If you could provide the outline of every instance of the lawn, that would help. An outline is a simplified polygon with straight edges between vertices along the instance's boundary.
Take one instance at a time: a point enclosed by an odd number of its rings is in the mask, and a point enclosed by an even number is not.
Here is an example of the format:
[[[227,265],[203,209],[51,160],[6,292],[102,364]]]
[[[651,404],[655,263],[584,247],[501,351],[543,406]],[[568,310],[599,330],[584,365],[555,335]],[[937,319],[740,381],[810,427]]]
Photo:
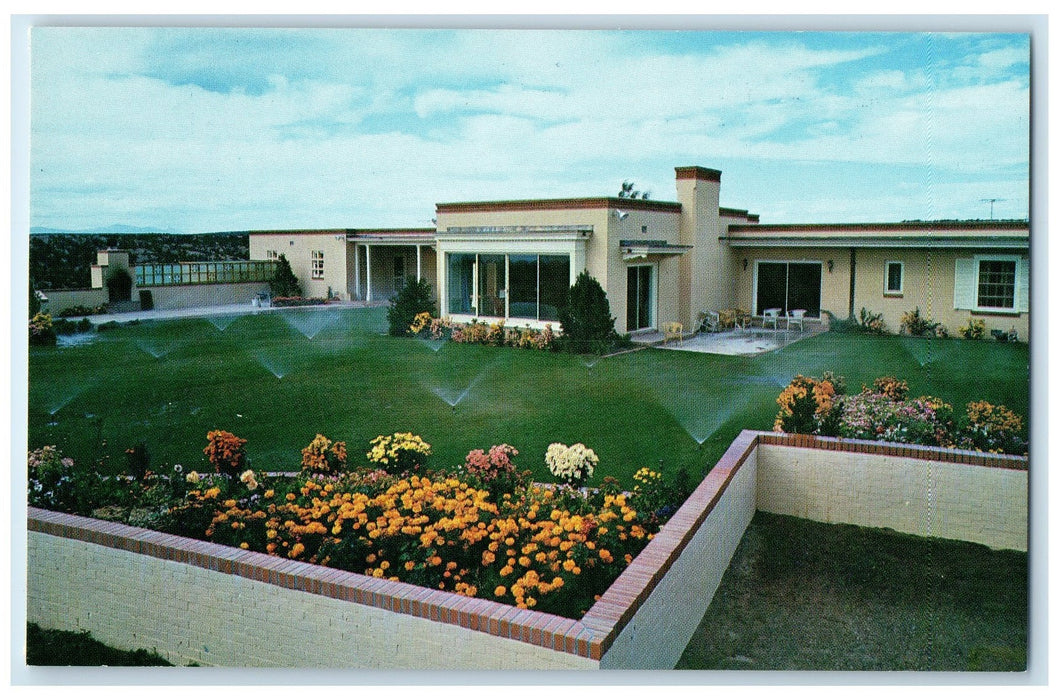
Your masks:
[[[217,318],[144,322],[99,332],[93,342],[65,347],[31,349],[29,359],[29,448],[53,443],[82,465],[109,456],[109,470],[124,468],[124,450],[144,441],[156,466],[181,463],[185,470],[207,468],[202,452],[208,430],[227,429],[244,438],[251,466],[259,470],[297,470],[301,450],[317,432],[348,443],[351,455],[364,454],[372,437],[397,431],[417,432],[433,445],[435,466],[458,465],[470,449],[508,442],[521,451],[517,464],[547,479],[543,456],[549,442],[583,442],[599,454],[601,464],[592,483],[609,474],[628,486],[637,467],[661,465],[668,476],[684,466],[695,479],[711,467],[742,428],[770,429],[776,412],[775,397],[796,373],[819,375],[828,369],[846,377],[851,392],[880,375],[895,375],[908,381],[912,395],[933,394],[953,403],[959,413],[969,400],[985,399],[1027,414],[1030,356],[1027,345],[826,333],[756,357],[735,357],[650,349],[602,359],[535,351],[453,344],[432,346],[423,341],[385,336],[385,308],[367,309],[309,309]]]
[[[677,666],[684,669],[788,670],[1023,671],[1026,666],[1028,625],[1027,554],[1018,552],[991,550],[981,545],[906,535],[887,530],[828,524],[758,512],[747,530],[711,604]]]

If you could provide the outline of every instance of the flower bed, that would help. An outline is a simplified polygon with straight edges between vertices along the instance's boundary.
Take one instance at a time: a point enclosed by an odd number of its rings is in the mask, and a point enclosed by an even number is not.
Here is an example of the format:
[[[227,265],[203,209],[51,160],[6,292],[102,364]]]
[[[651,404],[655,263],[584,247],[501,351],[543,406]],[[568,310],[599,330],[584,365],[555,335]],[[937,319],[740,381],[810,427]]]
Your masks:
[[[878,377],[870,387],[864,386],[859,394],[845,395],[844,381],[827,372],[822,379],[797,375],[776,399],[780,409],[774,424],[774,431],[923,445],[1012,454],[1026,454],[1028,449],[1022,418],[1002,405],[995,406],[983,401],[967,403],[965,418],[957,423],[952,406],[939,398],[930,396],[908,398],[908,383],[893,377]]]
[[[328,303],[328,299],[322,298],[285,297],[272,297],[270,302],[272,307],[296,307],[322,305]]]
[[[462,466],[434,471],[425,465],[430,446],[417,436],[403,433],[375,438],[366,456],[370,465],[345,471],[346,447],[319,434],[304,451],[300,474],[241,472],[243,440],[225,431],[211,431],[206,453],[217,472],[183,474],[181,469],[116,478],[81,472],[53,446],[30,453],[30,505],[88,515],[300,561],[544,611],[575,619],[581,616],[646,545],[686,494],[667,487],[657,473],[641,469],[632,492],[623,492],[616,480],[608,479],[596,490],[533,483],[512,464],[517,451],[507,444],[470,452]],[[587,460],[591,450],[575,444],[576,457]]]
[[[427,311],[416,315],[409,329],[411,335],[433,340],[450,340],[457,343],[465,343],[522,348],[545,349],[553,349],[556,337],[551,324],[546,324],[543,330],[528,328],[507,328],[503,320],[492,323],[486,323],[475,320],[466,324],[453,322],[449,319],[435,318]]]

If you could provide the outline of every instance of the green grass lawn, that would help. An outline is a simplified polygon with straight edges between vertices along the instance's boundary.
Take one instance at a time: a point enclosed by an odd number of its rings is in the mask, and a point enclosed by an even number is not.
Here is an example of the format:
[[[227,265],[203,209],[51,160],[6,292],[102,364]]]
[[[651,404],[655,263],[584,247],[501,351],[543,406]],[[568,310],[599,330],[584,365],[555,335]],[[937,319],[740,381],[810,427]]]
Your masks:
[[[746,531],[711,604],[677,666],[684,669],[792,670],[1021,671],[1026,669],[1028,625],[1028,574],[1026,553],[990,550],[982,545],[906,535],[887,530],[828,524],[758,512]]]
[[[846,376],[850,392],[884,374],[907,379],[912,395],[933,394],[951,402],[959,413],[969,400],[986,399],[1025,415],[1029,404],[1029,354],[1027,345],[826,333],[756,357],[734,357],[651,349],[598,360],[547,352],[452,344],[433,347],[419,340],[386,337],[385,309],[299,310],[237,317],[146,322],[102,332],[92,344],[30,350],[28,412],[30,449],[53,443],[82,465],[110,454],[111,470],[124,468],[124,449],[145,441],[154,465],[181,463],[186,470],[207,468],[202,452],[208,430],[227,429],[246,439],[251,467],[261,470],[293,470],[300,465],[300,451],[318,432],[349,444],[351,455],[364,454],[372,437],[397,431],[417,432],[434,446],[434,466],[458,465],[469,450],[507,442],[521,451],[517,464],[547,478],[542,456],[550,442],[583,442],[601,456],[595,481],[612,474],[628,487],[637,467],[660,465],[670,475],[683,465],[696,478],[712,466],[741,428],[770,429],[776,412],[775,397],[796,373],[820,376],[827,369]]]

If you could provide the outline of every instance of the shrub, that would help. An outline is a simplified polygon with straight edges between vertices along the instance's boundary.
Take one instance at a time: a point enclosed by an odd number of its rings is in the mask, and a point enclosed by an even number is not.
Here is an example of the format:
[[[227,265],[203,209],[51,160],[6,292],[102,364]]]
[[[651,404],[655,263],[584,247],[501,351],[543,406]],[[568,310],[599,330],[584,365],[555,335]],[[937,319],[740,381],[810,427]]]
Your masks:
[[[1024,423],[1021,417],[1002,405],[994,405],[984,401],[968,403],[966,408],[967,418],[959,433],[959,446],[966,449],[1013,454],[1025,454],[1027,450],[1027,443],[1022,437]]]
[[[107,313],[108,305],[105,303],[94,307],[90,307],[82,305],[77,305],[65,308],[58,313],[58,317],[65,318],[76,316],[85,316],[103,314]]]
[[[880,394],[894,400],[903,400],[907,397],[908,391],[908,386],[906,381],[890,376],[880,377],[875,379],[871,387],[862,387],[862,393]]]
[[[245,459],[245,448],[246,440],[238,437],[228,431],[216,430],[207,433],[208,446],[202,450],[217,473],[234,477],[239,473]]]
[[[410,328],[418,315],[427,311],[431,316],[436,315],[436,305],[433,298],[430,284],[424,279],[417,280],[413,277],[409,277],[400,291],[390,299],[390,305],[387,315],[390,336],[406,336],[410,334]]]
[[[582,271],[567,295],[567,302],[559,311],[559,320],[562,327],[561,346],[565,352],[602,354],[616,341],[615,320],[610,314],[610,308],[607,296],[597,280],[591,277],[587,271]]]
[[[77,491],[73,459],[63,456],[56,446],[52,445],[33,450],[28,453],[28,499],[30,505],[61,510],[68,510],[77,503]]]
[[[778,397],[776,401],[780,408],[774,423],[774,430],[778,432],[805,434],[819,434],[834,407],[835,387],[830,379],[819,380],[815,378],[797,375]]]
[[[77,333],[85,333],[91,330],[93,325],[86,317],[76,322],[61,318],[53,321],[53,329],[57,335],[67,335]]]
[[[339,474],[345,471],[347,467],[347,451],[345,442],[333,442],[322,434],[317,434],[307,447],[302,449],[302,472],[308,474]]]
[[[273,307],[298,307],[323,305],[327,303],[326,299],[319,297],[306,297],[295,296],[291,297],[272,297],[270,302]]]
[[[958,328],[958,332],[963,338],[977,340],[983,338],[985,334],[985,324],[983,320],[973,318],[968,320],[967,324]]]
[[[839,433],[842,437],[944,447],[951,447],[954,443],[953,437],[954,431],[952,407],[939,399],[925,396],[914,399],[896,399],[886,394],[867,391],[857,395],[845,398],[841,403],[842,414]]]
[[[598,458],[593,450],[586,447],[581,443],[577,443],[569,447],[561,443],[553,443],[548,447],[545,457],[545,461],[550,473],[562,482],[575,488],[579,488],[593,475],[595,467],[598,463]]]
[[[370,442],[371,448],[367,455],[367,459],[378,468],[382,469],[391,474],[404,474],[418,469],[424,466],[426,459],[431,453],[431,446],[420,437],[409,432],[399,432],[389,436],[378,436]]]
[[[300,297],[302,292],[301,286],[297,278],[294,274],[288,261],[284,254],[279,254],[275,271],[273,278],[270,282],[271,295],[274,297]]]
[[[859,324],[862,331],[877,334],[884,334],[889,331],[882,317],[882,313],[876,313],[868,312],[864,306],[860,311],[860,319]]]
[[[28,322],[29,345],[47,346],[56,344],[56,334],[52,322],[52,318],[49,313],[39,312]]]
[[[504,444],[492,446],[487,453],[479,448],[469,452],[464,461],[464,468],[466,472],[478,478],[489,492],[491,497],[495,501],[499,501],[503,495],[513,493],[521,483],[520,475],[512,459],[518,454],[518,450],[509,445]]]
[[[928,318],[922,316],[918,307],[913,311],[904,313],[901,320],[900,333],[915,336],[931,335],[935,334],[940,324]]]
[[[127,465],[127,473],[138,479],[143,479],[147,474],[150,467],[150,455],[143,441],[133,447],[125,450]]]

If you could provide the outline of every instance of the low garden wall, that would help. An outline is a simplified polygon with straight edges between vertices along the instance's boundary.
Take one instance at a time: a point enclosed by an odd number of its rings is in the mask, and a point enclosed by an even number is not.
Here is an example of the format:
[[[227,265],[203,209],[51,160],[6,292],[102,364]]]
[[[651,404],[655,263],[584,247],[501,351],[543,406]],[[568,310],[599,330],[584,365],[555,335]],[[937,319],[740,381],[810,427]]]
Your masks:
[[[245,282],[241,283],[224,283],[154,286],[137,287],[138,290],[150,290],[155,309],[174,309],[241,304],[250,305],[254,297],[260,293],[269,291],[269,282]]]
[[[666,669],[674,667],[706,610],[755,509],[832,522],[848,522],[921,534],[979,541],[999,548],[1026,549],[1026,459],[935,449],[743,431],[686,502],[580,621],[530,610],[98,520],[29,508],[27,619],[46,628],[90,631],[98,640],[122,648],[152,648],[174,663],[228,666],[433,669]]]
[[[840,523],[891,529],[909,534],[975,542],[997,549],[1028,550],[1028,474],[1026,457],[856,440],[767,433],[759,435],[757,453],[757,509],[829,523]]]
[[[108,303],[108,296],[106,288],[86,289],[42,290],[48,301],[42,309],[55,317],[64,310],[78,306],[93,308]]]

